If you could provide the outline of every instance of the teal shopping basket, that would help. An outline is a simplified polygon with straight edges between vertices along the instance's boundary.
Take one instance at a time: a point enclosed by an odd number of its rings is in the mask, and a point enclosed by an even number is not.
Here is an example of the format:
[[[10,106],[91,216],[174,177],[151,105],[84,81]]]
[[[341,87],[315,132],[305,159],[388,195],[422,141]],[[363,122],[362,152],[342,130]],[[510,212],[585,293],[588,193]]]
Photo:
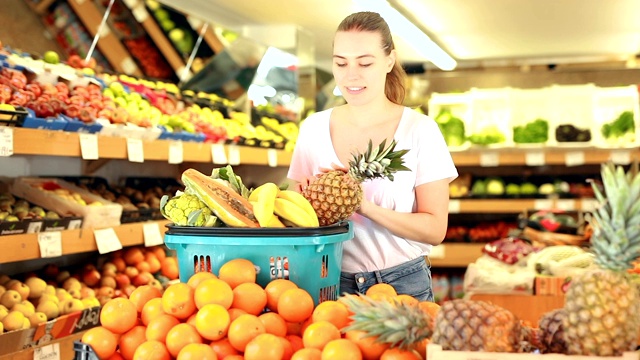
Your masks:
[[[353,226],[351,222],[345,221],[333,225],[313,228],[242,228],[220,227],[189,227],[169,225],[165,237],[165,243],[168,248],[175,250],[178,260],[180,281],[185,282],[196,272],[207,271],[217,275],[221,266],[228,261],[239,258],[250,260],[257,267],[257,283],[264,287],[273,279],[289,279],[308,292],[313,298],[317,306],[321,301],[338,299],[339,291],[343,242],[353,238]]]

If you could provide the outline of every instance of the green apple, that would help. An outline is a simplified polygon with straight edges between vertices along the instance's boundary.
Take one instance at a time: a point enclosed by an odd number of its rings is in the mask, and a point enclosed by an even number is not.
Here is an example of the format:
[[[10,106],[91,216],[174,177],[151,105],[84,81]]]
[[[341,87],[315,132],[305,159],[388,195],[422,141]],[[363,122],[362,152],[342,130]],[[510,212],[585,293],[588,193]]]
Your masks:
[[[43,60],[47,63],[54,64],[58,64],[60,61],[59,55],[55,51],[49,50],[44,53]]]

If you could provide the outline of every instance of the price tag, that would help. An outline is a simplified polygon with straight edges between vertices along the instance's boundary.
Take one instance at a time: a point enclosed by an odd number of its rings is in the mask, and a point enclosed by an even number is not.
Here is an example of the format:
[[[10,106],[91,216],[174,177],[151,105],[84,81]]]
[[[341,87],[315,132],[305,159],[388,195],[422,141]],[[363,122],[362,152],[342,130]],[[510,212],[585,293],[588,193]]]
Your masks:
[[[197,18],[192,17],[194,16],[189,16],[188,15],[187,20],[193,29],[196,29],[199,33],[199,30],[203,24],[203,21]]]
[[[228,163],[227,156],[225,150],[225,148],[223,144],[212,144],[211,146],[212,160],[214,164],[226,164]]]
[[[488,153],[481,153],[480,156],[480,165],[483,167],[494,167],[499,166],[499,154],[496,152],[490,152]]]
[[[144,156],[143,143],[141,139],[127,138],[127,143],[128,159],[130,162],[143,163],[144,161]]]
[[[13,128],[7,127],[0,127],[0,156],[5,157],[11,156],[14,152],[13,145]]]
[[[109,27],[105,24],[105,26],[103,26],[100,28],[96,30],[100,32],[99,33],[100,38],[104,38],[109,35],[111,31],[110,31]]]
[[[584,164],[585,162],[585,155],[583,151],[571,151],[566,153],[565,158],[565,165],[569,167],[574,166],[579,166]]]
[[[86,0],[75,0],[75,2],[79,5],[80,5],[84,4]]]
[[[540,151],[537,151],[533,152],[527,152],[525,155],[525,164],[528,166],[541,166],[545,165],[545,156],[544,152]]]
[[[183,161],[183,143],[180,141],[174,141],[169,144],[169,155],[168,160],[169,164],[181,164]]]
[[[149,247],[152,246],[161,245],[164,243],[162,235],[159,228],[158,224],[154,222],[143,223],[143,233],[145,246]]]
[[[534,202],[534,209],[537,210],[548,210],[553,208],[553,201],[550,199],[536,199]]]
[[[597,209],[599,204],[597,199],[593,198],[583,198],[585,199],[581,199],[581,210],[585,212],[593,212]]]
[[[268,166],[273,167],[277,167],[278,165],[278,155],[276,149],[268,149],[267,152],[267,160]]]
[[[576,204],[575,200],[571,199],[558,199],[556,203],[556,208],[560,210],[567,211],[574,211],[576,208]]]
[[[136,8],[132,8],[132,13],[135,19],[140,23],[142,23],[148,19],[149,15],[144,6],[145,5],[142,5],[138,6],[134,7]]]
[[[118,237],[113,228],[107,228],[103,229],[98,229],[94,230],[94,235],[98,250],[100,254],[103,254],[116,251],[122,249],[122,245]]]
[[[41,230],[43,223],[42,221],[36,221],[32,220],[28,225],[27,229],[27,233],[39,233]]]
[[[448,205],[449,213],[453,213],[456,214],[460,212],[460,200],[455,199],[451,199],[449,202],[449,207]]]
[[[60,348],[59,343],[55,343],[47,345],[41,346],[34,349],[33,358],[35,360],[60,360]]]
[[[58,257],[62,255],[61,232],[57,231],[51,232],[42,232],[38,233],[38,243],[40,251],[41,258]]]
[[[445,245],[441,244],[440,245],[434,246],[433,246],[429,255],[429,258],[434,259],[441,259],[445,258]]]
[[[239,149],[237,145],[230,145],[229,148],[229,152],[228,163],[233,166],[238,165],[240,165],[241,162],[240,157],[240,153]]]
[[[131,57],[125,57],[127,58],[123,59],[120,65],[123,70],[124,73],[128,75],[132,75],[138,68],[134,61]]]
[[[123,1],[128,8],[132,9],[138,5],[138,0],[125,0]]]
[[[615,164],[622,165],[627,165],[631,163],[631,155],[630,151],[626,150],[612,150],[610,156],[611,161]]]
[[[83,160],[95,160],[99,159],[98,138],[96,134],[79,133],[81,151],[81,155]]]

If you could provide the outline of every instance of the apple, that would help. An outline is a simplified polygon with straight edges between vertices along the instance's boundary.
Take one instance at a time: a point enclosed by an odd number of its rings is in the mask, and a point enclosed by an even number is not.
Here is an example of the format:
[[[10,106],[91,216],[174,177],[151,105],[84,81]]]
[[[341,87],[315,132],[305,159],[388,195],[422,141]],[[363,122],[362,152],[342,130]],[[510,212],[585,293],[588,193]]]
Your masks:
[[[68,105],[67,105],[63,112],[64,112],[64,114],[70,117],[78,119],[77,118],[79,117],[81,109],[79,105],[77,104],[72,103]]]
[[[152,274],[150,272],[146,271],[141,271],[137,276],[132,279],[132,284],[137,287],[141,286],[146,285],[152,280],[154,279]]]
[[[83,273],[82,274],[82,282],[86,285],[90,287],[92,287],[97,286],[100,282],[102,277],[100,273],[97,269],[93,268],[88,268],[90,269],[84,269]]]
[[[58,64],[60,60],[60,58],[57,52],[50,50],[49,50],[44,53],[43,58],[44,62],[51,64]]]
[[[125,108],[120,107],[115,109],[114,113],[112,116],[112,120],[111,118],[112,123],[118,123],[123,124],[127,122],[129,118],[129,114]]]
[[[131,278],[125,274],[123,273],[117,273],[115,277],[116,282],[117,284],[117,288],[122,289],[126,287],[127,285],[131,284]]]
[[[44,118],[55,116],[55,112],[51,104],[46,102],[37,101],[34,105],[33,110],[34,110],[37,117]]]
[[[135,278],[139,273],[139,271],[136,267],[132,266],[127,266],[124,271],[124,274],[128,276],[131,279]]]
[[[103,296],[109,297],[110,298],[114,297],[115,289],[111,287],[103,286],[104,287],[100,287],[97,291],[96,294],[98,297],[99,298]]]
[[[117,287],[117,283],[114,277],[110,276],[103,276],[100,282],[100,287],[104,287],[105,286],[110,287],[115,289]]]
[[[97,113],[96,109],[86,106],[80,110],[79,119],[80,120],[86,123],[90,123],[93,122],[95,117]]]
[[[42,88],[39,83],[30,83],[26,85],[25,89],[34,93],[36,97],[40,97],[42,94]]]

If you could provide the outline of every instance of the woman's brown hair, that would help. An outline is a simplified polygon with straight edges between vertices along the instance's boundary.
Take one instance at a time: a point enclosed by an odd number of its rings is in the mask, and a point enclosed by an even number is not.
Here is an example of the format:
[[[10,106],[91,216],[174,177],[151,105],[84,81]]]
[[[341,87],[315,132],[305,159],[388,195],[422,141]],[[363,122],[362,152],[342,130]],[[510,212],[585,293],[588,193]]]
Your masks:
[[[372,12],[357,12],[346,17],[339,25],[337,31],[359,31],[376,32],[380,34],[382,39],[382,47],[388,56],[395,47],[388,24],[378,13]],[[397,58],[392,69],[387,75],[385,86],[385,95],[391,101],[402,106],[405,96],[405,83],[406,73]]]

